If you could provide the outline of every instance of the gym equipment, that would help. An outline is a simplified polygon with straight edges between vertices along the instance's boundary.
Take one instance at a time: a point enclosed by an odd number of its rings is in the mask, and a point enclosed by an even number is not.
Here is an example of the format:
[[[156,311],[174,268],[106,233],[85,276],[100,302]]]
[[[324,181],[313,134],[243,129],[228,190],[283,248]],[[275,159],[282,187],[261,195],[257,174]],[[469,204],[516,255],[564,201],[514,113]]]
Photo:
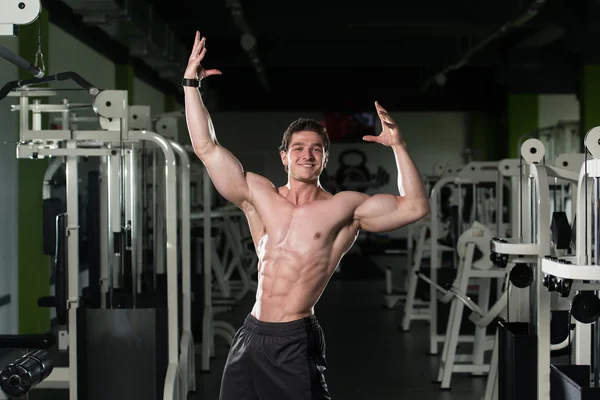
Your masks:
[[[591,291],[581,291],[576,294],[571,303],[571,313],[574,319],[585,324],[591,324],[600,318],[600,299],[597,294],[596,294]]]
[[[53,369],[53,362],[49,353],[44,350],[35,350],[29,352],[20,358],[11,363],[0,372],[0,389],[10,397],[21,397],[25,395],[48,377]]]
[[[203,306],[202,319],[202,342],[198,351],[201,356],[201,371],[210,371],[210,361],[215,352],[214,345],[214,336],[222,336],[227,343],[231,343],[236,330],[231,324],[218,318],[218,314],[230,310],[237,300],[256,288],[256,283],[250,279],[249,266],[256,265],[257,259],[252,245],[251,256],[242,247],[243,235],[240,231],[240,226],[245,226],[245,216],[237,207],[229,205],[222,207],[213,207],[216,197],[214,188],[206,170],[199,162],[192,165],[198,167],[195,174],[187,173],[188,177],[182,177],[182,182],[190,182],[190,174],[194,179],[193,183],[182,184],[188,191],[182,198],[189,198],[189,187],[203,188],[194,201],[201,209],[192,213],[187,212],[193,226],[190,230],[197,231],[196,226],[201,224],[203,234],[194,240],[200,244],[196,249],[197,256],[203,255],[203,259],[197,259],[197,276],[202,275],[203,299],[197,302]],[[176,141],[178,120],[185,116],[180,112],[161,115],[154,124],[157,132],[166,138]],[[193,152],[193,148],[175,147],[180,155],[184,152]],[[190,275],[182,275],[182,283],[191,281]],[[240,281],[235,282],[231,279],[234,272],[240,277]],[[184,283],[184,298],[192,296],[185,294],[187,290]],[[184,300],[184,316],[189,314],[185,311],[187,301]],[[187,243],[188,235],[184,233],[183,241]],[[187,205],[180,207],[190,210],[189,200]],[[190,163],[186,153],[186,165]],[[191,231],[183,225],[182,230]],[[189,323],[184,320],[184,328]],[[195,360],[189,359],[190,365]],[[213,289],[213,282],[217,290]],[[182,349],[186,346],[182,343]]]
[[[11,110],[19,112],[20,127],[17,157],[36,159],[55,158],[64,160],[65,174],[66,206],[64,210],[53,209],[50,216],[59,212],[59,229],[55,235],[61,244],[53,251],[48,244],[54,236],[46,228],[46,251],[56,255],[57,276],[66,275],[66,282],[57,279],[54,299],[40,299],[40,304],[54,306],[60,323],[67,323],[59,328],[59,351],[68,350],[68,366],[55,368],[37,387],[69,389],[69,398],[74,400],[88,392],[114,399],[127,394],[123,387],[134,390],[150,380],[156,382],[158,389],[142,396],[149,398],[159,396],[166,400],[184,398],[195,386],[193,338],[189,329],[190,312],[189,267],[189,243],[184,232],[179,243],[177,232],[177,166],[174,145],[149,129],[134,131],[130,119],[132,113],[127,101],[127,92],[99,89],[74,72],[46,75],[42,77],[6,83],[0,90],[0,100],[8,96],[18,97],[20,103]],[[154,169],[164,176],[163,196],[165,234],[164,241],[154,240],[156,248],[165,248],[166,294],[163,307],[110,309],[116,304],[127,305],[130,298],[135,308],[137,301],[147,300],[137,279],[141,263],[139,225],[139,189],[137,170],[137,144],[151,142],[163,153],[164,167]],[[93,333],[94,314],[144,313],[156,309],[157,321],[162,311],[166,320],[153,323],[157,330],[163,329],[165,338],[141,349],[147,354],[164,352],[164,368],[160,367],[161,360],[150,360],[158,366],[155,376],[139,376],[139,384],[135,383],[126,363],[111,359],[109,367],[98,369],[108,354],[99,351],[94,359],[84,357],[86,351],[101,349],[85,334]],[[86,297],[91,291],[82,295],[79,265],[80,230],[85,221],[80,221],[78,159],[80,158],[99,157],[104,180],[99,190],[102,199],[99,214],[101,259],[100,282],[91,282],[101,288],[100,308],[89,307]],[[64,101],[60,104],[41,104],[41,98],[57,95],[58,89],[46,88],[36,89],[37,84],[69,80],[91,95],[91,104],[82,106],[93,110],[95,122],[99,123],[101,130],[77,130],[71,123],[84,120],[71,115],[71,111],[83,108]],[[18,7],[33,12],[31,18],[15,17],[14,2],[2,7],[0,25],[8,17],[11,24],[32,23],[40,12],[40,1],[23,0]],[[182,264],[183,330],[179,329],[178,272],[178,256],[180,242],[182,253]],[[43,130],[41,126],[41,113],[61,113],[60,129]],[[1,54],[23,68],[29,69],[26,62],[3,48]],[[189,210],[185,210],[186,185],[181,185],[183,193],[181,207],[182,226],[189,218]],[[117,330],[104,330],[114,338],[122,336],[123,320],[119,320]],[[137,350],[135,346],[121,346],[122,352],[116,357],[126,357]],[[180,164],[183,181],[189,163],[184,154]],[[115,375],[129,378],[118,388],[113,384]],[[56,170],[52,166],[47,174],[51,177]],[[137,357],[128,357],[127,361],[135,362]],[[101,340],[105,342],[109,339],[105,334]],[[51,198],[45,190],[44,199]],[[142,318],[147,324],[151,318]],[[155,268],[160,264],[157,257]]]
[[[191,285],[191,216],[190,193],[190,160],[187,149],[180,145],[177,141],[177,122],[176,117],[164,116],[157,119],[155,126],[158,133],[168,140],[179,160],[179,175],[180,201],[179,210],[181,218],[181,253],[182,315],[182,330],[180,346],[180,363],[182,374],[182,384],[181,393],[185,394],[196,390],[195,371],[195,343],[192,331],[191,304],[192,300]],[[131,112],[132,119],[136,117],[136,112]]]
[[[30,334],[8,335],[0,335],[0,349],[48,349],[56,344],[56,339],[54,335],[49,333],[43,334]]]
[[[589,131],[585,138],[586,153],[584,163],[580,170],[576,190],[573,194],[576,205],[576,227],[573,231],[576,251],[574,256],[545,257],[541,262],[541,268],[545,276],[548,291],[556,290],[568,282],[568,290],[578,292],[571,301],[570,312],[575,320],[574,357],[575,365],[551,365],[552,399],[561,397],[564,389],[568,388],[573,393],[578,393],[579,398],[597,398],[600,393],[600,375],[598,351],[600,344],[600,335],[598,335],[598,321],[600,306],[597,281],[600,277],[597,271],[598,267],[598,177],[597,166],[600,155],[600,128],[596,127]],[[590,388],[590,366],[593,366],[593,382]],[[592,337],[591,323],[595,323],[596,336]],[[590,358],[595,353],[595,360]],[[594,349],[589,349],[591,343]],[[587,189],[591,186],[592,190]]]
[[[164,399],[176,399],[195,388],[193,338],[189,330],[190,310],[184,303],[190,299],[189,286],[183,286],[184,307],[183,330],[180,334],[178,325],[177,274],[177,182],[174,146],[155,132],[129,130],[128,116],[130,111],[126,101],[127,92],[113,91],[101,91],[93,99],[94,109],[100,117],[100,124],[104,131],[81,131],[68,129],[68,119],[63,126],[64,130],[40,130],[40,112],[69,112],[69,104],[47,105],[42,107],[38,99],[30,106],[29,98],[57,94],[51,89],[35,90],[28,87],[9,93],[20,98],[19,106],[12,108],[21,113],[20,141],[16,156],[23,158],[66,157],[66,212],[63,216],[65,228],[57,237],[66,236],[65,247],[57,250],[57,260],[67,251],[68,297],[62,300],[59,295],[61,282],[57,281],[55,304],[59,318],[59,306],[68,304],[67,335],[68,339],[69,363],[67,367],[58,367],[37,387],[77,388],[78,383],[86,382],[86,388],[100,396],[112,389],[110,374],[119,374],[117,368],[127,368],[127,363],[119,363],[101,368],[100,354],[105,357],[110,352],[100,352],[93,358],[84,357],[93,349],[102,349],[102,343],[110,343],[105,335],[100,342],[94,340],[93,327],[104,326],[123,326],[122,318],[103,319],[102,315],[132,314],[132,309],[85,308],[79,295],[78,249],[79,245],[77,216],[78,212],[77,156],[100,157],[106,161],[103,165],[108,178],[106,188],[99,191],[108,200],[100,203],[110,205],[106,211],[101,210],[101,233],[103,253],[101,280],[102,293],[108,298],[104,305],[111,306],[120,299],[112,286],[125,287],[126,267],[131,269],[131,276],[137,277],[140,262],[135,245],[139,240],[136,207],[135,142],[150,141],[157,144],[164,154],[166,175],[164,188],[166,233],[167,308],[164,322],[160,321],[160,312],[153,318],[146,316],[141,321],[163,327],[165,339],[160,340],[160,335],[149,339],[154,344],[139,350],[146,352],[154,347],[158,356],[162,345],[165,350],[164,372],[156,368],[156,381]],[[132,302],[136,303],[140,286],[134,277],[131,281]],[[189,258],[183,257],[182,264],[184,282],[189,283]],[[135,346],[125,346],[117,356],[123,357],[136,351]],[[128,386],[135,391],[137,386],[131,384],[133,377],[124,370],[119,376],[129,376]],[[29,111],[33,112],[34,130],[29,130],[28,117]],[[145,327],[138,336],[153,332],[141,322],[138,326]],[[182,198],[182,219],[190,215],[184,211],[185,192]],[[182,178],[189,162],[182,157]],[[78,390],[69,390],[70,398],[74,400],[78,395]],[[181,242],[183,252],[189,251],[184,236]],[[149,309],[136,309],[137,314],[147,313]],[[79,141],[87,142],[88,146],[78,148]],[[94,321],[103,321],[107,323],[94,325]],[[141,376],[137,379],[147,380],[149,376]],[[126,320],[135,323],[132,315]],[[96,146],[89,146],[90,141],[95,141]],[[108,397],[118,398],[115,392]],[[136,361],[136,357],[129,357],[128,360]],[[121,389],[119,395],[125,395],[125,391]],[[158,390],[152,390],[154,396]],[[150,368],[150,361],[145,365]]]
[[[528,180],[521,185],[520,196],[527,193],[528,197],[520,201],[521,206],[518,237],[510,240],[492,240],[492,251],[509,256],[507,260],[511,282],[516,286],[523,287],[516,297],[511,295],[508,305],[516,303],[517,307],[510,307],[510,318],[499,331],[499,335],[505,335],[510,341],[497,339],[493,357],[508,351],[513,354],[504,354],[504,360],[513,360],[512,364],[507,365],[499,364],[500,375],[498,379],[490,375],[486,392],[486,399],[492,398],[494,392],[499,392],[493,386],[499,387],[503,398],[516,398],[514,393],[504,393],[505,389],[511,390],[510,377],[514,375],[510,370],[515,368],[515,364],[527,365],[527,369],[535,371],[535,378],[522,383],[527,387],[519,390],[521,394],[529,390],[526,398],[548,399],[550,390],[549,381],[551,351],[569,344],[567,339],[564,344],[552,345],[550,338],[550,309],[551,299],[548,292],[542,288],[543,284],[560,292],[562,296],[568,296],[571,288],[570,282],[554,280],[544,277],[541,266],[546,256],[555,257],[562,249],[557,248],[564,228],[557,229],[552,236],[550,204],[552,197],[550,196],[551,178],[555,181],[567,182],[572,184],[577,182],[577,172],[581,164],[577,165],[578,155],[571,157],[572,162],[567,162],[565,158],[557,158],[556,164],[561,161],[560,167],[540,164],[540,149],[533,152],[535,139],[530,139],[522,144],[522,156],[529,165],[529,171],[522,178]],[[526,347],[536,342],[535,352],[524,358],[514,351],[518,343],[525,343]],[[555,213],[555,221],[567,215],[561,215],[557,218]],[[520,360],[514,359],[516,354]],[[562,222],[555,224],[560,227]]]
[[[8,2],[2,6],[0,14],[0,36],[16,36],[18,31],[17,25],[26,25],[35,21],[38,17],[41,11],[41,4],[40,0],[21,0],[18,2],[14,1]],[[41,69],[15,54],[0,44],[0,57],[10,62],[20,68],[32,74],[37,78],[43,78],[45,70],[42,67]]]
[[[56,243],[55,260],[54,264],[55,268],[55,296],[41,297],[38,301],[38,306],[43,307],[55,307],[57,320],[59,325],[67,325],[68,312],[67,305],[68,305],[67,292],[67,247],[66,243],[68,234],[67,219],[67,213],[61,213],[56,218],[56,226],[55,239]]]
[[[552,242],[555,248],[560,249],[566,249],[570,248],[571,243],[572,239],[572,229],[567,216],[566,212],[562,211],[554,211],[552,214],[551,226],[552,238]]]
[[[514,286],[522,289],[528,287],[532,284],[534,276],[533,275],[533,271],[531,267],[523,263],[519,263],[512,268],[509,273],[509,277],[510,281]]]
[[[47,350],[56,344],[56,340],[53,334],[38,334],[36,335],[0,335],[0,349],[33,349],[18,357],[15,361],[11,362],[0,371],[0,399],[15,398],[20,398],[26,395],[48,377],[54,368],[54,360]]]
[[[27,25],[35,21],[38,17],[41,11],[41,4],[40,0],[22,0],[18,2],[11,2],[11,4],[3,5],[0,15],[0,36],[16,36],[17,25]],[[27,68],[19,64],[19,67],[27,70]]]
[[[584,163],[580,170],[577,182],[576,209],[576,250],[574,256],[570,255],[559,257],[546,257],[541,260],[541,269],[548,278],[549,282],[571,281],[570,291],[578,291],[571,303],[571,312],[576,321],[574,355],[576,365],[595,365],[594,371],[594,386],[598,387],[600,380],[599,358],[591,360],[591,353],[588,343],[593,343],[594,348],[593,352],[598,357],[598,347],[600,343],[600,335],[592,338],[591,323],[596,322],[599,314],[598,294],[599,286],[596,282],[600,279],[598,267],[598,250],[600,243],[597,233],[599,211],[598,198],[598,160],[600,156],[600,128],[596,127],[589,131],[585,138],[585,145],[587,150]],[[563,372],[555,370],[559,377],[569,376]],[[555,287],[549,283],[548,290]],[[548,307],[540,303],[541,308]]]
[[[486,184],[496,185],[496,193],[501,192],[498,188],[503,186],[498,178],[498,162],[472,162],[463,167],[456,176],[449,176],[439,179],[433,186],[431,190],[431,213],[429,217],[430,227],[429,226],[430,238],[429,252],[430,256],[430,276],[429,281],[437,283],[437,271],[441,266],[441,252],[446,251],[454,252],[454,248],[439,243],[440,229],[440,191],[445,185],[454,184],[457,191],[458,213],[456,221],[457,239],[465,229],[462,210],[463,198],[462,187],[471,185]],[[424,274],[419,274],[422,255],[417,254],[413,266],[413,273],[409,275],[409,281],[402,325],[403,331],[408,331],[410,327],[410,321],[416,318],[413,310],[417,284],[419,277],[423,279]],[[438,354],[438,344],[444,341],[444,335],[438,334],[437,317],[437,289],[431,284],[428,315],[430,323],[430,355]],[[459,341],[472,341],[471,337],[460,337]],[[474,207],[471,216],[477,215],[477,208]],[[477,190],[473,190],[473,197],[477,197]],[[424,243],[419,247],[426,251]],[[426,235],[426,231],[422,233],[424,239]],[[472,203],[477,204],[476,198]],[[486,259],[483,263],[489,263]]]
[[[492,268],[488,257],[483,257],[474,262],[474,257],[477,248],[485,249],[489,247],[489,243],[492,238],[492,233],[490,229],[475,221],[472,227],[463,233],[459,239],[457,251],[460,257],[455,281],[445,290],[441,289],[438,285],[424,277],[421,278],[427,281],[443,295],[440,300],[445,303],[451,302],[449,320],[443,343],[443,350],[437,380],[441,384],[440,389],[450,389],[450,382],[453,373],[483,373],[488,372],[490,365],[484,363],[484,352],[493,349],[486,343],[491,343],[486,336],[487,325],[491,322],[489,306],[491,283],[493,279],[504,279],[506,274],[502,269]],[[472,354],[456,354],[459,342],[459,334],[463,318],[463,312],[465,305],[478,315],[473,342],[474,344]],[[470,284],[478,285],[478,301],[476,305],[466,294]],[[498,306],[494,305],[491,311],[497,315]]]

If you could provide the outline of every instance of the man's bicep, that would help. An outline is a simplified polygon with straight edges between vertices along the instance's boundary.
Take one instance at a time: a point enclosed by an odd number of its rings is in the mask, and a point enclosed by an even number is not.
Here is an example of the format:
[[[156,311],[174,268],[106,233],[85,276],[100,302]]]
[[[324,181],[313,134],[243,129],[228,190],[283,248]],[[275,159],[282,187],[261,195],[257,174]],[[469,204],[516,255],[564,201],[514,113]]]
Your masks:
[[[365,195],[364,201],[359,205],[355,211],[355,219],[360,221],[385,215],[396,210],[398,205],[396,197],[390,194],[376,194],[371,196]]]
[[[246,173],[238,159],[230,152],[221,146],[217,146],[213,149],[205,154],[198,155],[207,169],[211,180],[217,192],[228,201],[240,207],[245,202],[251,201],[251,194],[247,180]]]
[[[402,211],[401,203],[398,201],[397,197],[390,194],[375,194],[369,198],[356,209],[355,218],[358,221],[360,229],[369,232],[387,232],[397,229],[401,226],[409,223],[410,217]]]

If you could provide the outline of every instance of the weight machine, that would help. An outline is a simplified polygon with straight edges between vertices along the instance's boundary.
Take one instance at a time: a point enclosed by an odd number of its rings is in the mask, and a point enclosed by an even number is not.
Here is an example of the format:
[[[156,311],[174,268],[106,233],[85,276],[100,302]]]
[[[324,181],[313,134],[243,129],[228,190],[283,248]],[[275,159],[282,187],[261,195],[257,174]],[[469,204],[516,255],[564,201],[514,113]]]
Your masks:
[[[96,335],[99,331],[107,333],[111,324],[136,323],[141,319],[162,322],[165,332],[165,374],[158,380],[162,399],[180,399],[195,388],[194,342],[191,334],[189,232],[189,159],[181,146],[151,131],[132,129],[145,127],[143,112],[127,106],[127,93],[123,91],[98,90],[76,74],[65,73],[47,78],[63,80],[72,78],[94,96],[92,103],[103,131],[71,130],[65,117],[62,130],[41,130],[41,112],[59,112],[68,117],[69,104],[41,104],[38,98],[56,95],[56,91],[49,89],[36,90],[28,86],[39,82],[31,80],[8,94],[19,98],[19,106],[12,108],[20,113],[20,138],[16,157],[41,159],[52,157],[63,157],[66,165],[66,212],[60,215],[56,236],[57,244],[57,281],[54,298],[45,303],[55,307],[60,326],[67,326],[59,333],[59,349],[69,351],[68,367],[55,367],[49,358],[43,359],[43,369],[19,369],[26,361],[34,368],[31,359],[42,360],[43,345],[30,346],[26,343],[28,338],[19,336],[0,338],[0,345],[14,347],[20,342],[24,347],[40,349],[36,354],[28,353],[28,358],[18,360],[5,369],[2,389],[11,396],[24,394],[34,387],[69,389],[70,399],[92,398],[81,392],[80,382],[86,379],[88,388],[95,386],[97,395],[103,396],[112,381],[84,374],[93,363],[103,363],[96,357],[88,358],[93,351],[117,342],[106,343],[106,336]],[[143,309],[143,299],[149,302],[156,301],[143,296],[139,272],[141,264],[139,194],[137,151],[142,140],[157,145],[164,155],[164,212],[166,228],[166,310],[153,312],[152,307]],[[120,303],[120,308],[86,308],[86,297],[81,297],[79,269],[79,240],[78,157],[101,157],[106,184],[100,195],[102,202],[100,224],[104,233],[101,237],[102,271],[99,283],[104,305],[110,307]],[[182,264],[183,330],[179,329],[178,290],[178,244],[183,255]],[[182,241],[177,241],[177,153],[180,158]],[[138,337],[138,344],[147,345],[149,340],[160,348],[161,337]],[[127,287],[124,279],[126,265],[131,270],[131,286]],[[121,379],[129,380],[136,371],[132,369],[129,376],[123,373]],[[127,315],[130,306],[142,315]],[[24,388],[21,383],[28,376],[31,384]],[[29,128],[29,113],[33,114],[33,129]],[[136,372],[143,375],[149,366],[145,365]],[[103,368],[108,375],[114,370],[115,364],[111,367]],[[124,350],[122,343],[113,350]],[[129,390],[144,391],[139,386]],[[126,384],[118,387],[124,393]],[[153,385],[148,385],[150,393],[154,391]],[[29,340],[47,338],[43,335]],[[67,342],[61,346],[61,337]],[[14,371],[24,374],[18,377]],[[161,376],[160,368],[155,373]],[[108,397],[119,398],[113,394]]]
[[[554,185],[554,194],[557,189],[556,183],[576,184],[578,172],[583,162],[583,154],[565,154],[558,156],[552,165],[540,163],[545,155],[540,141],[541,150],[531,145],[536,138],[523,143],[521,154],[528,164],[528,170],[521,172],[519,190],[520,202],[518,227],[516,237],[509,239],[494,238],[491,243],[493,261],[501,268],[507,268],[509,280],[511,284],[506,314],[498,322],[498,330],[492,357],[492,369],[488,377],[485,399],[550,399],[550,362],[551,352],[563,349],[570,345],[569,338],[561,343],[551,344],[550,325],[550,307],[559,308],[541,286],[544,281],[541,269],[541,260],[547,255],[555,256],[569,250],[571,228],[564,212],[551,211],[550,187]],[[506,354],[511,349],[528,349],[522,354]],[[550,178],[554,178],[555,184],[551,185]],[[559,203],[554,201],[555,211]],[[567,329],[570,338],[570,325]],[[527,192],[527,199],[522,195]],[[505,382],[500,382],[502,375]]]
[[[457,240],[461,233],[468,228],[464,226],[463,211],[463,200],[462,191],[463,185],[473,185],[473,210],[471,215],[476,215],[477,195],[476,184],[491,184],[496,185],[496,193],[500,193],[498,175],[498,162],[471,162],[465,166],[454,176],[447,176],[438,180],[431,188],[431,211],[428,225],[423,225],[419,228],[419,232],[412,269],[412,274],[409,274],[408,291],[404,308],[404,314],[402,324],[402,329],[407,332],[410,328],[410,321],[417,319],[424,319],[429,320],[430,330],[430,354],[438,354],[438,343],[443,342],[445,335],[438,335],[437,308],[437,291],[434,285],[430,286],[430,297],[428,310],[417,314],[414,310],[414,306],[417,286],[419,279],[427,278],[425,282],[438,282],[437,273],[441,265],[442,252],[449,252],[455,256],[455,249],[454,245],[439,243],[441,229],[440,224],[441,218],[440,211],[441,205],[440,192],[443,186],[454,184],[458,192],[456,196],[458,215],[456,219]],[[421,271],[421,263],[428,252],[430,263],[430,276],[428,279]],[[462,336],[458,339],[462,342],[474,341],[472,337]],[[428,245],[426,241],[428,231],[430,236]]]
[[[37,78],[6,83],[0,91],[0,100],[8,96],[19,97],[19,105],[12,108],[20,114],[20,139],[17,148],[17,158],[49,159],[64,159],[66,179],[66,210],[56,216],[56,284],[54,297],[38,300],[39,305],[54,307],[59,325],[58,350],[68,351],[68,366],[59,368],[46,350],[55,344],[54,334],[0,336],[0,347],[34,349],[2,370],[0,396],[23,396],[33,388],[68,389],[70,399],[101,397],[119,398],[113,393],[106,392],[116,378],[125,379],[118,395],[131,397],[126,390],[148,391],[140,394],[146,398],[180,399],[195,389],[194,341],[191,333],[189,231],[189,160],[184,148],[148,129],[149,110],[129,108],[126,91],[99,90],[74,72],[66,72],[47,76],[44,71],[0,46],[0,57],[34,74]],[[164,173],[164,204],[166,277],[164,307],[159,296],[142,292],[141,219],[139,197],[141,190],[139,182],[138,144],[147,142],[156,145],[164,155],[164,167],[155,169]],[[86,307],[87,297],[82,293],[79,269],[79,238],[80,234],[78,164],[78,157],[101,158],[100,169],[103,173],[103,183],[98,194],[101,198],[100,219],[101,272],[97,283],[100,287],[102,308]],[[154,322],[158,330],[145,332],[146,336],[130,333],[135,342],[124,343],[117,334],[115,351],[154,345],[158,353],[162,344],[164,353],[154,355],[156,364],[165,365],[155,369],[157,387],[147,385],[131,388],[132,375],[141,376],[153,362],[101,381],[103,377],[94,377],[85,369],[106,358],[100,349],[107,339],[97,332],[108,333],[111,327],[97,321],[111,322],[118,327],[148,321]],[[41,104],[40,98],[55,96],[58,90],[36,89],[31,86],[54,81],[72,81],[91,95],[93,109],[102,130],[79,131],[73,122],[78,122],[72,111],[79,108],[65,101],[61,104]],[[39,0],[23,0],[3,5],[0,20],[0,34],[16,35],[16,24],[30,24],[40,15],[41,7]],[[183,329],[179,329],[178,270],[178,247],[180,243],[182,256]],[[41,113],[61,113],[61,130],[42,130]],[[182,240],[178,242],[177,227],[177,155],[180,159]],[[121,365],[113,360],[100,370],[107,375]],[[51,177],[59,163],[50,163],[46,178]],[[126,315],[129,310],[140,312],[137,316]],[[155,269],[160,266],[160,257],[155,257]],[[143,301],[156,305],[144,309]],[[97,347],[97,359],[89,355]],[[31,113],[33,124],[31,130],[29,121]],[[124,278],[130,272],[130,283]],[[81,387],[84,380],[87,392]],[[133,361],[144,362],[143,357]]]
[[[493,340],[489,340],[486,334],[489,325],[505,310],[507,303],[507,291],[501,288],[506,285],[506,269],[493,266],[490,245],[492,230],[483,224],[475,222],[471,228],[461,234],[457,244],[459,260],[456,277],[453,283],[444,288],[424,276],[420,277],[429,283],[443,295],[440,299],[443,303],[451,303],[442,356],[437,379],[441,389],[450,389],[450,384],[453,373],[471,373],[477,375],[489,372],[495,366],[484,363],[484,353],[493,349]],[[504,223],[504,200],[503,191],[499,188],[504,188],[504,180],[508,178],[510,188],[518,190],[520,167],[520,160],[506,159],[499,162],[496,207],[496,232],[509,232]],[[463,321],[464,307],[471,310],[470,320],[475,326],[473,354],[457,354],[459,334]],[[518,196],[513,193],[509,208],[511,212],[513,237],[518,223]],[[535,154],[535,158],[529,161],[534,163],[543,159],[543,145],[535,139],[527,148],[527,152]],[[498,300],[489,308],[491,283],[494,279],[498,279]],[[468,287],[473,284],[478,286],[478,303],[473,302],[468,295]],[[476,248],[482,256],[474,262]]]
[[[179,340],[177,272],[177,246],[176,160],[171,144],[155,132],[130,130],[126,91],[101,91],[93,98],[93,105],[100,118],[100,124],[106,130],[94,131],[80,131],[67,129],[57,130],[41,130],[41,112],[68,112],[68,105],[41,105],[37,99],[31,108],[29,104],[29,98],[56,94],[52,90],[25,88],[10,93],[19,97],[20,103],[15,109],[19,111],[21,116],[20,142],[17,149],[17,157],[24,158],[64,157],[66,161],[66,197],[65,230],[57,230],[57,242],[66,249],[66,286],[68,290],[66,299],[62,299],[61,290],[57,283],[53,305],[56,309],[60,325],[67,324],[65,335],[68,339],[69,366],[56,369],[38,384],[38,388],[68,388],[71,400],[79,397],[78,384],[82,378],[79,370],[82,366],[99,360],[89,360],[85,362],[78,358],[78,351],[90,352],[90,343],[83,344],[77,334],[83,332],[90,334],[90,329],[95,326],[90,320],[93,315],[108,322],[96,314],[114,311],[118,314],[125,310],[82,308],[79,277],[78,156],[106,158],[107,185],[106,212],[109,235],[103,246],[108,259],[100,281],[102,294],[108,295],[107,303],[110,307],[119,302],[114,284],[124,286],[123,278],[125,259],[128,254],[131,258],[132,278],[137,276],[139,261],[139,216],[136,211],[137,178],[136,174],[135,143],[145,140],[159,145],[165,156],[165,182],[166,248],[168,344],[168,363],[163,395],[164,399],[176,399],[195,386],[188,373],[193,369],[193,342],[190,332],[184,329]],[[132,282],[131,301],[135,308],[137,295],[140,291],[138,279],[133,278]],[[33,114],[33,129],[29,129],[28,119],[30,110]],[[189,326],[189,306],[186,314],[183,319]],[[189,257],[188,265],[181,269],[189,272]],[[184,353],[180,354],[180,339]],[[121,272],[121,280],[117,276],[116,271]]]
[[[554,299],[557,295],[570,301],[569,314],[569,325],[572,317],[576,320],[574,341],[567,365],[551,364],[547,358],[538,356],[538,399],[547,399],[562,395],[566,391],[576,394],[568,399],[586,399],[597,398],[600,394],[600,324],[598,319],[600,315],[599,283],[600,279],[598,252],[600,248],[599,233],[599,191],[600,127],[595,127],[587,133],[584,141],[586,149],[585,158],[577,177],[572,177],[571,181],[577,182],[577,193],[574,200],[576,207],[575,254],[559,255],[548,253],[539,257],[538,279],[546,289],[539,287],[540,296]],[[548,314],[552,303],[540,301],[537,305],[537,314],[543,317]],[[548,328],[547,322],[538,316],[537,324],[538,332]],[[533,175],[538,179],[543,179],[543,174]],[[594,327],[594,335],[592,335],[592,323]]]

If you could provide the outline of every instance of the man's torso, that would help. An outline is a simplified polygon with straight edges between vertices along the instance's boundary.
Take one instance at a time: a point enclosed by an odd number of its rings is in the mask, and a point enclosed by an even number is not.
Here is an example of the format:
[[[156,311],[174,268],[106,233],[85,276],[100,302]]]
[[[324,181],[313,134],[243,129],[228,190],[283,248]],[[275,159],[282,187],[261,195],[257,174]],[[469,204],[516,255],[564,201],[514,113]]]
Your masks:
[[[257,300],[252,313],[259,320],[274,322],[290,321],[305,317],[313,313],[313,308],[342,257],[351,247],[358,235],[358,224],[354,217],[354,211],[366,199],[364,194],[353,192],[338,193],[334,196],[323,191],[319,195],[317,200],[301,205],[292,204],[285,196],[284,192],[275,188],[266,180],[253,185],[253,204],[244,208],[259,258]]]

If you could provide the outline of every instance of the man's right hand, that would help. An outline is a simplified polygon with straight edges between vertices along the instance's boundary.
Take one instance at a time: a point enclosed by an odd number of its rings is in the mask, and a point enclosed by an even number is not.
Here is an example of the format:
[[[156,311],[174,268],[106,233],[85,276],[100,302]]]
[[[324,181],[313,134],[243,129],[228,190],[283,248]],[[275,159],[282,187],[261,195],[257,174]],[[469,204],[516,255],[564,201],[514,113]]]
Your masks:
[[[202,79],[212,75],[219,75],[223,73],[219,70],[215,69],[205,70],[200,64],[204,57],[207,50],[205,46],[206,38],[200,36],[200,32],[197,30],[192,51],[184,74],[184,78],[189,79],[195,79],[202,80]]]

